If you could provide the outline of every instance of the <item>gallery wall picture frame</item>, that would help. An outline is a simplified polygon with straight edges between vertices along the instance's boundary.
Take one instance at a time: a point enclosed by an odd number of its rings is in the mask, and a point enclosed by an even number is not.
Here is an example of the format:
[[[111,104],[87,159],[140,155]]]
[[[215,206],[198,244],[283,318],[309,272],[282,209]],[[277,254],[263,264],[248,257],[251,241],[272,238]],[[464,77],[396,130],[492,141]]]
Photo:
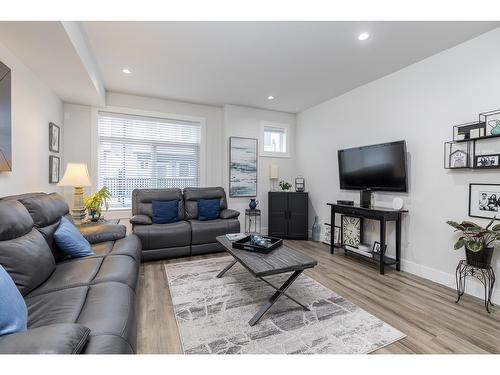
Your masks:
[[[50,154],[49,159],[49,183],[58,183],[60,178],[60,158],[56,156]]]
[[[253,197],[257,196],[258,157],[258,139],[254,138],[234,137],[230,137],[229,142],[229,197]]]
[[[60,151],[60,127],[54,123],[50,122],[49,125],[49,151],[57,153],[61,152]]]
[[[475,168],[499,168],[500,166],[500,154],[490,154],[486,155],[475,155],[475,159],[474,164]]]
[[[491,219],[496,216],[498,216],[500,209],[500,184],[474,183],[469,183],[469,217],[474,217],[478,218]]]

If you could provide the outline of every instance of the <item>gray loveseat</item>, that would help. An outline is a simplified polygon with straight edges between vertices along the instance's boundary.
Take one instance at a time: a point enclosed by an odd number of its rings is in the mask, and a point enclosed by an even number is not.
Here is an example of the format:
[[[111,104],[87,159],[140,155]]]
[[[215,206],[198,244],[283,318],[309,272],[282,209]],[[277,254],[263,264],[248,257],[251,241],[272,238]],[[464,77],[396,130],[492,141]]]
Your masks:
[[[96,354],[113,353],[134,353],[136,345],[136,289],[140,262],[141,244],[136,235],[126,236],[126,228],[121,225],[93,225],[78,227],[82,233],[91,244],[94,256],[71,259],[59,250],[53,239],[53,235],[63,215],[70,219],[68,207],[61,196],[57,194],[35,193],[8,197],[0,199],[0,263],[13,279],[25,300],[28,310],[28,331],[0,336],[0,353],[92,353]]]
[[[204,188],[186,188],[182,191],[176,188],[168,189],[135,189],[132,194],[132,217],[130,221],[133,227],[133,231],[142,241],[142,260],[151,260],[208,253],[223,251],[222,247],[216,240],[217,236],[229,233],[236,233],[240,231],[239,212],[228,208],[225,190],[221,187],[208,187]],[[152,224],[152,201],[170,201],[176,199],[179,203],[178,222],[166,224]],[[198,199],[219,199],[221,212],[218,219],[207,221],[198,220]]]

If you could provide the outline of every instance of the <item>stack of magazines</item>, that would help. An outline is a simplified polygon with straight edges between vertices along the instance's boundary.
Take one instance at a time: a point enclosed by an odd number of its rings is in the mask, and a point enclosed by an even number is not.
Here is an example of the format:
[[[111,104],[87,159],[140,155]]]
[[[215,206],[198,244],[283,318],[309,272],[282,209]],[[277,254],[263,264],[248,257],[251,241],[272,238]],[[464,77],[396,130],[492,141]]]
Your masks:
[[[227,234],[225,235],[228,240],[232,241],[236,241],[244,238],[248,236],[244,233],[230,233],[232,234]]]

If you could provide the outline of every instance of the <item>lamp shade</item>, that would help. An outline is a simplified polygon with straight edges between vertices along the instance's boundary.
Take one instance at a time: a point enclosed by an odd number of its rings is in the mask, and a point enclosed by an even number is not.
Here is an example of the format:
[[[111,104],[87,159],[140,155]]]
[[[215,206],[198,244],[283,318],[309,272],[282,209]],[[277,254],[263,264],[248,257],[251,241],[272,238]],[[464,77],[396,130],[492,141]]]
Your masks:
[[[65,171],[64,175],[61,180],[58,184],[58,186],[72,186],[76,187],[91,186],[90,178],[86,164],[82,163],[68,163]]]
[[[270,165],[269,170],[269,178],[272,179],[278,179],[279,177],[279,169],[277,165]]]

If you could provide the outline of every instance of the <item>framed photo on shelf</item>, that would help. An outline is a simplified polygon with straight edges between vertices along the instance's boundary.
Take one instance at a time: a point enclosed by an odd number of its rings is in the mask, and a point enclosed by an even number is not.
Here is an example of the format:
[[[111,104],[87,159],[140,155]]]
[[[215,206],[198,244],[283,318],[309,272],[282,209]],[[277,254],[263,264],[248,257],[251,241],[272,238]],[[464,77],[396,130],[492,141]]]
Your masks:
[[[341,220],[341,245],[347,245],[352,246],[357,248],[362,241],[362,232],[363,228],[362,222],[362,218],[344,215],[342,215]]]
[[[380,248],[381,250],[380,243],[381,242],[376,241],[375,241],[372,248],[372,253],[380,254]],[[385,246],[384,253],[387,249],[387,244],[385,244]]]
[[[49,151],[59,153],[60,149],[60,127],[53,123],[49,123]]]
[[[478,168],[496,168],[500,167],[500,154],[495,154],[491,155],[476,155],[475,158],[475,167]]]
[[[60,178],[59,176],[60,174],[60,158],[56,156],[50,155],[49,158],[49,183],[58,183]]]
[[[500,184],[471,183],[469,186],[469,216],[472,217],[490,219],[499,214],[500,202]]]
[[[467,166],[468,153],[462,150],[457,150],[453,152],[452,152],[449,157],[449,167],[452,168],[463,168]]]
[[[329,225],[325,225],[325,230],[323,236],[323,240],[322,242],[326,244],[330,245],[331,241],[331,226]]]

